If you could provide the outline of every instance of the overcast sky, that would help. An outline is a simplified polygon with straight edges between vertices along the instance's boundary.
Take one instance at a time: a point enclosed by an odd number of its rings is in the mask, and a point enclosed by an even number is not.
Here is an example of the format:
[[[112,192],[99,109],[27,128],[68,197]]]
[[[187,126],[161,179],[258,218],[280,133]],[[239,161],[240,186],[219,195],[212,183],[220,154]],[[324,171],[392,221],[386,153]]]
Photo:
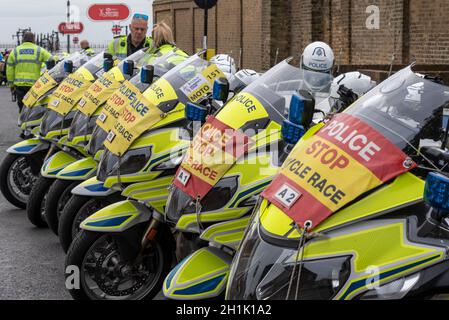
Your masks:
[[[18,28],[24,28],[31,27],[36,34],[50,32],[56,30],[60,22],[66,22],[66,14],[67,0],[0,0],[0,43],[13,43],[12,34],[15,34]],[[86,38],[92,42],[99,43],[103,43],[108,40],[112,39],[113,35],[111,30],[113,23],[108,21],[104,22],[93,22],[87,16],[87,9],[91,4],[100,3],[125,3],[131,8],[131,15],[136,12],[143,13],[150,15],[150,23],[152,23],[152,0],[71,0],[71,4],[73,8],[72,11],[75,15],[78,7],[79,11],[80,20],[85,26],[84,32],[80,36],[81,39]],[[129,25],[129,21],[122,21],[120,25]]]

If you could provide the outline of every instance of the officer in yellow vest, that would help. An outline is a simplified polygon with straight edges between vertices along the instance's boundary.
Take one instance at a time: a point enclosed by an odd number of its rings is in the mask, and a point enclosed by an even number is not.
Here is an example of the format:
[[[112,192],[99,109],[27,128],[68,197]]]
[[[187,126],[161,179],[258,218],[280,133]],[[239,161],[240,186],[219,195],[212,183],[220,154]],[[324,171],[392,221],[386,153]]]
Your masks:
[[[35,42],[35,35],[30,32],[26,32],[23,37],[23,43],[12,51],[7,61],[7,67],[6,71],[7,75],[7,79],[12,91],[16,96],[20,112],[23,106],[22,100],[29,90],[38,79],[40,76],[42,63],[48,61],[52,56],[48,51],[34,44]]]
[[[184,51],[176,47],[172,30],[168,25],[162,22],[155,25],[152,32],[152,36],[153,42],[149,52],[147,53],[152,53],[154,56],[150,59],[156,59],[155,56],[157,57],[162,56],[168,53],[168,52],[175,51],[177,54],[169,58],[167,62],[174,65],[177,65],[185,60],[189,56]]]
[[[107,51],[111,54],[117,57],[118,59],[123,60],[127,57],[140,50],[152,46],[152,41],[151,37],[147,36],[148,28],[148,24],[149,16],[142,14],[135,14],[130,25],[130,29],[131,33],[127,36],[120,36],[116,38],[109,43]]]
[[[83,40],[80,42],[80,46],[82,50],[83,51],[87,54],[91,56],[95,55],[95,51],[91,48],[90,49],[90,45],[88,41],[89,40]]]

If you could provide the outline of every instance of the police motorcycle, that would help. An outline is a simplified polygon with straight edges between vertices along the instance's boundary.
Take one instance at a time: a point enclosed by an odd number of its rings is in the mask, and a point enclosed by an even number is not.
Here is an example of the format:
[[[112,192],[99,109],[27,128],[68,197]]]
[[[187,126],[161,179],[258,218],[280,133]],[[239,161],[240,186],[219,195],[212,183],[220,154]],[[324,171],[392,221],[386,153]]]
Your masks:
[[[22,141],[11,147],[7,151],[7,155],[2,162],[0,169],[0,190],[5,198],[12,204],[18,208],[25,209],[32,187],[38,176],[45,157],[48,151],[48,144],[42,141],[36,137]],[[68,72],[64,67],[66,62],[72,61],[75,67],[79,67],[86,56],[77,52],[56,64],[54,60],[47,61],[47,69],[31,88],[29,92],[24,98],[24,107],[19,116],[18,124],[22,131],[24,136],[28,137],[36,135],[39,130],[39,126],[47,110],[47,106],[51,95],[62,81],[68,76]]]
[[[44,211],[48,225],[54,233],[58,235],[59,218],[65,206],[71,197],[71,190],[83,181],[95,175],[99,158],[102,152],[102,142],[106,136],[106,131],[100,126],[96,127],[96,123],[103,109],[108,103],[109,99],[115,100],[114,92],[119,89],[125,78],[142,92],[146,90],[151,84],[151,79],[160,77],[176,65],[187,59],[188,55],[181,50],[171,47],[167,50],[159,50],[156,54],[147,48],[134,54],[99,78],[85,93],[83,98],[78,104],[78,109],[69,131],[68,140],[75,144],[85,147],[87,156],[66,166],[55,175],[56,179],[48,190],[48,197],[45,202]],[[105,70],[112,66],[111,61],[105,60]],[[85,146],[89,142],[95,139],[94,144]],[[47,167],[51,170],[53,163],[48,163]]]
[[[122,178],[120,185],[115,173],[110,175],[112,176],[104,181],[99,181],[99,175],[96,176],[82,183],[72,190],[73,195],[64,208],[61,214],[58,233],[63,250],[67,251],[73,239],[80,229],[79,226],[82,221],[101,209],[109,205],[123,200],[130,195],[126,192],[122,195],[123,188],[119,187],[125,183]],[[103,127],[103,135],[100,140],[97,135],[92,139],[91,144],[96,146],[103,145],[104,138],[116,122],[112,120],[117,117],[124,105],[121,101],[125,100],[126,96],[111,102],[109,110],[110,117],[103,122],[97,121],[99,126]],[[236,69],[232,59],[228,56],[224,55],[218,55],[211,58],[210,62],[217,66],[228,77],[234,75]],[[148,171],[137,172],[133,175],[126,176],[126,187],[131,184],[148,180]],[[235,85],[237,90],[240,86],[245,85],[244,82],[248,77],[247,73],[251,75],[251,71],[247,70],[241,70],[236,75]],[[189,72],[197,64],[203,63],[199,58],[195,58],[198,62],[190,62],[182,70],[183,74]],[[170,80],[173,87],[181,87],[175,73]],[[204,88],[205,83],[203,79],[199,84],[199,89]],[[163,94],[166,87],[158,88],[159,94]],[[167,169],[171,170],[171,167],[178,165],[176,164],[171,165],[168,161],[169,165]],[[162,171],[166,168],[161,165],[158,169]],[[196,100],[202,97],[201,94],[197,97],[191,99]],[[245,79],[238,80],[238,76],[243,76]],[[209,84],[207,96],[211,87]],[[118,102],[122,105],[119,106],[114,102]],[[179,117],[184,120],[182,113]],[[154,179],[151,174],[149,180]],[[166,139],[165,135],[160,137]],[[186,91],[188,87],[182,89]],[[165,84],[162,80],[160,83]]]
[[[249,214],[253,209],[260,194],[270,183],[291,149],[291,144],[297,141],[289,127],[281,125],[289,114],[289,122],[313,131],[315,125],[322,121],[325,115],[351,105],[359,96],[372,89],[372,82],[369,77],[356,73],[342,75],[333,81],[329,95],[329,85],[332,80],[330,76],[317,73],[311,74],[323,80],[319,87],[308,83],[303,74],[308,72],[291,65],[287,59],[271,70],[261,79],[245,89],[240,95],[254,101],[266,111],[255,114],[263,120],[256,121],[251,114],[241,122],[247,130],[248,124],[256,124],[260,126],[251,128],[257,135],[257,143],[239,158],[225,167],[222,174],[204,192],[196,181],[198,163],[192,162],[187,155],[178,172],[178,179],[172,187],[166,206],[166,219],[176,226],[177,234],[177,258],[180,262],[170,273],[164,281],[163,293],[169,299],[192,300],[216,298],[224,294],[232,258],[242,239],[244,230],[249,222]],[[228,110],[239,110],[231,101]],[[327,91],[328,101],[319,101],[319,97],[325,96]],[[223,117],[227,124],[233,121],[229,114],[227,119]],[[201,164],[205,167],[209,159],[205,158]],[[245,100],[237,97],[236,101]],[[356,78],[357,84],[352,83]],[[298,116],[304,117],[302,121]]]
[[[133,200],[118,202],[97,212],[81,223],[81,230],[75,238],[69,249],[66,260],[66,266],[74,265],[79,268],[81,275],[81,289],[68,290],[74,299],[150,299],[160,291],[162,282],[172,264],[173,244],[169,228],[163,223],[163,214],[169,186],[177,167],[193,136],[194,126],[191,120],[193,115],[199,114],[214,113],[220,106],[210,97],[214,81],[218,79],[223,81],[227,78],[224,72],[233,71],[201,59],[201,53],[193,56],[169,72],[153,84],[142,96],[138,96],[138,103],[124,109],[105,142],[106,149],[99,166],[97,177],[105,186],[123,190],[122,195]],[[189,102],[194,102],[196,107],[191,108]]]
[[[126,92],[134,92],[134,94],[142,94],[149,88],[151,84],[167,72],[186,60],[189,56],[184,52],[176,48],[172,49],[156,59],[152,58],[139,74],[124,83],[112,94],[108,100],[98,111],[100,113],[91,139],[87,147],[89,153],[95,155],[93,159],[82,159],[63,169],[57,176],[58,180],[55,184],[66,190],[65,194],[71,193],[67,200],[60,198],[58,202],[58,209],[45,212],[51,217],[47,220],[54,220],[55,232],[59,237],[62,248],[66,253],[79,228],[80,222],[101,208],[124,199],[118,191],[103,187],[103,182],[97,180],[98,163],[104,153],[104,142],[108,133],[113,127],[117,119],[125,106]],[[125,61],[124,69],[132,70],[133,66],[129,61]],[[67,183],[70,187],[63,187]]]
[[[103,73],[103,68],[104,54],[101,53],[92,58],[86,54],[81,54],[78,61],[69,60],[65,62],[64,67],[67,73],[69,74],[49,97],[49,102],[37,135],[38,144],[42,145],[43,149],[47,150],[47,154],[37,179],[31,191],[27,204],[27,215],[30,222],[37,227],[46,227],[47,225],[43,216],[47,191],[54,179],[54,175],[65,166],[85,154],[84,148],[68,140],[67,135],[72,122],[76,113],[76,106],[83,94]],[[49,170],[49,163],[58,163]]]
[[[435,79],[414,73],[411,66],[400,71],[376,87],[342,113],[335,116],[313,136],[300,140],[269,187],[265,190],[256,206],[238,252],[232,264],[226,296],[230,300],[327,300],[418,299],[437,298],[448,291],[448,252],[449,241],[447,214],[448,181],[447,168],[449,157],[447,147],[448,126],[449,88]]]

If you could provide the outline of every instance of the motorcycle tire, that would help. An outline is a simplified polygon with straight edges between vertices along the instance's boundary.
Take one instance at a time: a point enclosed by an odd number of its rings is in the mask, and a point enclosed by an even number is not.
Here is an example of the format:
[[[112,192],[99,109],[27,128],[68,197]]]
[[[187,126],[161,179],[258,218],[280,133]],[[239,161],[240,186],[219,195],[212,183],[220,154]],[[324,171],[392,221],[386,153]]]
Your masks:
[[[86,219],[92,214],[112,203],[104,199],[88,197],[86,196],[72,195],[72,196],[64,208],[59,219],[58,234],[61,246],[66,254],[73,240],[79,232],[79,223]]]
[[[50,187],[55,180],[54,179],[47,178],[40,176],[33,187],[26,209],[28,218],[30,222],[34,225],[39,228],[47,228],[48,226],[44,215],[45,201]]]
[[[49,189],[47,199],[45,202],[45,213],[46,221],[51,231],[58,235],[59,220],[62,212],[65,206],[69,200],[71,196],[71,191],[80,183],[77,181],[63,180],[57,179],[51,186]]]
[[[72,297],[77,300],[87,300],[108,299],[139,300],[149,300],[154,298],[162,289],[163,281],[170,271],[173,255],[173,248],[169,239],[164,236],[165,232],[159,232],[148,255],[151,261],[147,261],[146,258],[142,259],[142,263],[139,267],[146,267],[150,264],[156,268],[158,272],[152,280],[149,288],[143,288],[145,291],[134,295],[123,295],[118,292],[112,292],[107,288],[103,288],[112,282],[107,279],[111,276],[116,277],[117,271],[110,273],[109,268],[104,268],[103,265],[110,265],[110,261],[105,259],[114,259],[120,261],[120,255],[118,252],[117,238],[122,237],[131,238],[135,241],[140,241],[146,228],[136,228],[137,226],[125,231],[128,235],[120,234],[101,233],[83,230],[77,235],[70,247],[66,258],[65,265],[66,271],[73,270],[79,270],[79,286],[70,285],[73,275],[66,273],[66,285]],[[102,293],[95,294],[92,290],[98,290]],[[136,276],[134,272],[131,277],[136,281]],[[90,282],[93,288],[87,287]],[[98,258],[103,263],[98,263]],[[141,287],[142,290],[141,282],[137,282]],[[101,245],[109,244],[105,246]]]
[[[23,159],[27,160],[25,155],[8,154],[3,160],[0,166],[0,190],[6,200],[16,207],[20,209],[25,209],[27,204],[28,199],[20,197],[13,189],[9,181],[9,177],[11,168],[15,165],[15,163]]]

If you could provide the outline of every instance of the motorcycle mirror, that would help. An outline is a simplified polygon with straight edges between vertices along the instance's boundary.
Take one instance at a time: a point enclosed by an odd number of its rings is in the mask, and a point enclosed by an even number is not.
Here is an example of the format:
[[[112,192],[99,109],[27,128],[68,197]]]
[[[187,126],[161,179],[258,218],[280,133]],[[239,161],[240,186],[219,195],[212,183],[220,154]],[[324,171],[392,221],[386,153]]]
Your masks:
[[[155,70],[153,65],[146,65],[148,66],[144,66],[141,71],[141,82],[145,84],[150,84],[153,82],[154,78],[154,70]]]
[[[50,61],[49,59],[46,63],[46,66],[47,70],[50,70],[54,68],[56,64],[56,63],[52,58]]]
[[[72,73],[74,68],[73,61],[69,60],[67,61],[65,61],[64,66],[64,71],[67,73]]]
[[[103,64],[103,68],[104,72],[107,72],[113,68],[114,64],[113,60],[111,59],[109,59],[105,58]]]
[[[204,122],[206,118],[207,114],[207,109],[199,105],[194,104],[189,102],[190,103],[187,103],[185,111],[186,117],[188,120],[193,122],[197,121]]]
[[[134,68],[135,66],[134,61],[130,60],[126,60],[123,65],[123,74],[132,77],[134,73]]]
[[[220,78],[220,79],[215,80],[213,88],[213,99],[218,101],[225,102],[227,101],[229,95],[230,89],[230,85],[228,80],[224,78]]]
[[[305,133],[307,127],[308,128],[312,122],[315,109],[315,101],[312,95],[308,91],[300,90],[299,94],[294,94],[291,100],[289,110],[289,116],[288,120],[284,120],[281,131],[284,141],[290,144],[296,144],[302,137]]]

